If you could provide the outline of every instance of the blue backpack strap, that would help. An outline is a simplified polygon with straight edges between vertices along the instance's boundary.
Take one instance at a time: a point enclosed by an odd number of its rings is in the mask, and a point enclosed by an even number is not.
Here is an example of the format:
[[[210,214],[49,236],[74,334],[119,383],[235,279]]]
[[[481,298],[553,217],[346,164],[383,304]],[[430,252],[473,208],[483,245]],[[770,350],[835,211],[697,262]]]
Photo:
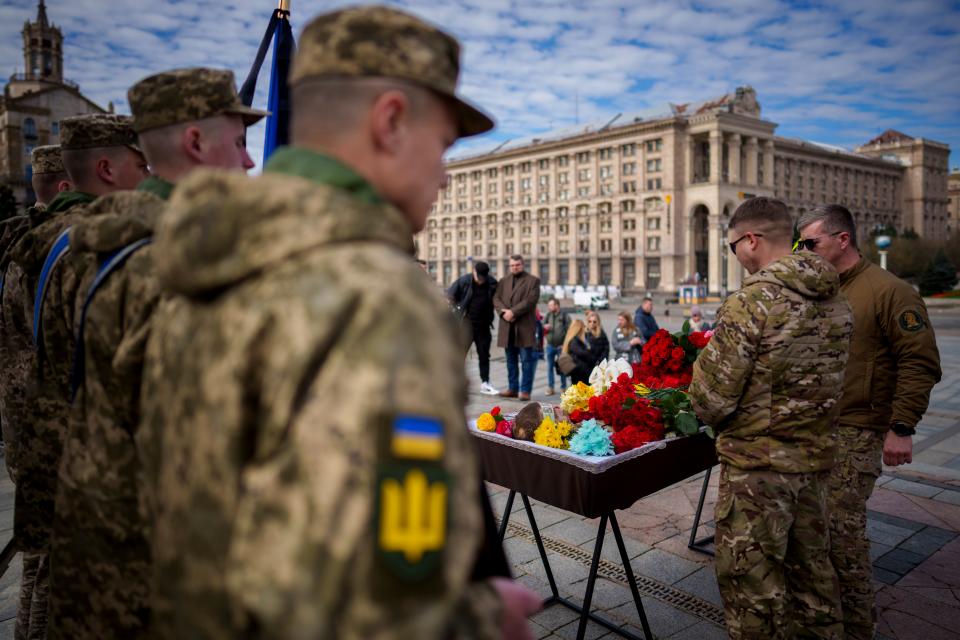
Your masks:
[[[42,316],[42,308],[50,276],[54,268],[59,261],[69,250],[69,234],[71,227],[67,227],[56,239],[47,256],[43,265],[36,291],[34,303],[33,328],[33,334],[34,346],[40,347],[40,328]]]
[[[84,330],[88,309],[97,291],[109,276],[113,272],[121,266],[136,251],[152,242],[152,237],[147,237],[130,244],[110,254],[101,262],[96,275],[87,292],[82,309],[76,337],[74,364],[71,379],[71,402],[83,382],[85,374],[85,361]]]

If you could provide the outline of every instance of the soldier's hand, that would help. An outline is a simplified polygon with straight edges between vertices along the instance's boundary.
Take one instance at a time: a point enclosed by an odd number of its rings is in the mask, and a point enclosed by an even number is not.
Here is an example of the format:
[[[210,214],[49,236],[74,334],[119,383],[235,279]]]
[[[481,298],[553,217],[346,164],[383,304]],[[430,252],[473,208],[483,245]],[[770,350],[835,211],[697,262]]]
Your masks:
[[[899,436],[892,431],[888,431],[885,438],[883,450],[883,463],[889,466],[897,466],[912,462],[912,438],[909,436]]]
[[[542,609],[542,600],[540,596],[525,586],[512,580],[503,578],[492,578],[491,582],[500,597],[503,604],[502,637],[506,640],[533,640],[533,636],[527,623],[527,618]]]

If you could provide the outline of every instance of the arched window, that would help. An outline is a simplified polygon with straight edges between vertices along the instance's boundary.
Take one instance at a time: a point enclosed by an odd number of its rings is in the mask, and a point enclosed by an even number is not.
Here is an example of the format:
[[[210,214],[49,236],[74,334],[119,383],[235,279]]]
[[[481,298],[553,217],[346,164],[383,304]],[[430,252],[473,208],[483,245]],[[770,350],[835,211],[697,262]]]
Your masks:
[[[38,137],[36,125],[35,121],[31,118],[26,118],[23,123],[23,135],[25,139],[35,139]]]

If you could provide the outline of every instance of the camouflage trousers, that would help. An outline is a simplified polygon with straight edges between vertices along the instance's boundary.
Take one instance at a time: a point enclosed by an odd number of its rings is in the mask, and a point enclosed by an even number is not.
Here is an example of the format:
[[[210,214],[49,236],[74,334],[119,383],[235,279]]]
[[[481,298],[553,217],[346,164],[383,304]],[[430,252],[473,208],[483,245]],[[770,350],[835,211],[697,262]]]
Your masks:
[[[847,638],[855,640],[872,640],[876,621],[870,547],[866,532],[867,518],[866,503],[880,474],[884,433],[859,428],[841,427],[838,432],[838,463],[829,475],[828,509],[831,541],[830,556],[840,582],[844,629]]]
[[[46,639],[49,578],[49,556],[45,553],[35,553],[25,551],[21,553],[22,565],[21,584],[14,636],[16,640],[42,640]]]
[[[716,573],[724,605],[728,633],[732,639],[842,638],[842,630],[838,579],[829,559],[829,538],[826,508],[827,472],[787,474],[761,470],[743,470],[724,464],[721,468],[716,515]]]

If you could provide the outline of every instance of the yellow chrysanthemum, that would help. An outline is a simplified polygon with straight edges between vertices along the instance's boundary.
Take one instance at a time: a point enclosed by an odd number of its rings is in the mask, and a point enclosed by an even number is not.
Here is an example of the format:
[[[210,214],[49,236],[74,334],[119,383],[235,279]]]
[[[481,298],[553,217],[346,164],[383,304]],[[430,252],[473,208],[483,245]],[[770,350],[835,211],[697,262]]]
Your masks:
[[[561,408],[569,414],[576,409],[587,410],[589,405],[589,400],[594,394],[594,388],[582,382],[579,382],[575,385],[573,385],[563,392],[561,399]]]
[[[570,436],[574,428],[573,424],[567,421],[560,421],[556,426],[558,432],[561,437],[566,441]]]
[[[544,446],[561,449],[566,448],[566,444],[555,423],[550,417],[545,417],[534,433],[534,442]]]
[[[490,413],[484,413],[477,419],[477,425],[479,430],[488,432],[491,431],[495,431],[496,427],[496,421]]]

